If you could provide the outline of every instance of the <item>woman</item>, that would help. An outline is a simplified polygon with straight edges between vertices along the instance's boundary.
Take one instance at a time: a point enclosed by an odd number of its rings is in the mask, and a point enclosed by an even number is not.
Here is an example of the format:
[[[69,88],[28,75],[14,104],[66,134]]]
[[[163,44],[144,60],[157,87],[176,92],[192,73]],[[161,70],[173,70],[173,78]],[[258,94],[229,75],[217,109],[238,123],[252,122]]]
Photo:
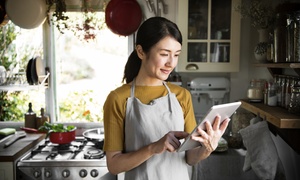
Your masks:
[[[209,156],[212,151],[217,147],[218,141],[223,134],[228,124],[228,118],[220,125],[220,117],[216,117],[213,125],[206,123],[207,132],[198,129],[199,136],[192,137],[193,140],[201,142],[204,146],[179,153],[175,151],[181,144],[179,140],[187,137],[196,125],[191,98],[189,91],[179,86],[164,82],[177,64],[179,55],[181,51],[182,37],[178,27],[173,22],[161,17],[153,17],[145,21],[140,27],[137,33],[135,50],[131,54],[125,67],[124,76],[123,80],[127,83],[109,93],[104,106],[104,116],[105,140],[104,149],[106,153],[107,163],[109,171],[113,174],[125,172],[125,179],[132,180],[138,179],[142,180],[173,179],[183,180],[189,178],[187,165],[193,165]]]

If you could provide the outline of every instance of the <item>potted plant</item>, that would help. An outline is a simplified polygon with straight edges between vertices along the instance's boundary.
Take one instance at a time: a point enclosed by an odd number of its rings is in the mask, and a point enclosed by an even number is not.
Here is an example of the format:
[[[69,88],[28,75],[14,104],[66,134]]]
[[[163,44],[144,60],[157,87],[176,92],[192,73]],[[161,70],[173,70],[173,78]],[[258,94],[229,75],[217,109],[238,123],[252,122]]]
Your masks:
[[[254,54],[256,59],[261,62],[264,62],[268,60],[272,60],[272,59],[271,55],[267,56],[268,48],[271,47],[269,42],[271,34],[271,30],[273,30],[275,22],[275,13],[274,9],[270,3],[267,4],[266,2],[259,0],[252,0],[248,1],[244,1],[239,5],[235,8],[241,14],[242,18],[249,18],[251,26],[257,29],[259,37],[258,36],[259,39],[257,44],[254,50]]]
[[[97,31],[101,30],[102,29],[105,21],[98,18],[96,13],[90,6],[90,0],[82,0],[82,15],[80,16],[76,16],[68,14],[67,9],[67,5],[65,0],[46,0],[48,5],[48,23],[52,23],[58,30],[61,34],[63,34],[68,31],[74,32],[72,33],[81,40],[87,41],[94,40],[96,37]],[[50,13],[53,6],[55,6],[54,12],[52,14]],[[105,7],[104,4],[103,7]]]
[[[249,18],[250,20],[251,26],[252,26],[257,29],[272,29],[274,25],[275,21],[275,13],[274,9],[269,2],[268,5],[266,2],[259,0],[252,0],[248,1],[244,1],[239,5],[235,9],[241,14],[242,18]]]

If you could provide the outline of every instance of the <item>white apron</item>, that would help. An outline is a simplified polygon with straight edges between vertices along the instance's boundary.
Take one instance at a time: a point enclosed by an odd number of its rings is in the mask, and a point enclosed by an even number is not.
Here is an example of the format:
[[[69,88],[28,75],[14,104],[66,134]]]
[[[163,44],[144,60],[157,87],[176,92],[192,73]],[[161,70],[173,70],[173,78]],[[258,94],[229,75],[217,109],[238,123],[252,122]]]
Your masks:
[[[153,142],[157,141],[170,131],[184,131],[184,119],[182,109],[174,93],[173,94],[165,83],[164,84],[168,91],[168,95],[153,100],[148,104],[144,104],[138,99],[134,97],[135,87],[135,82],[134,80],[131,89],[131,96],[128,98],[126,107],[125,128],[125,151],[130,152],[135,151]],[[155,155],[137,167],[125,173],[125,180],[189,180],[188,170],[188,166],[185,161],[185,153],[172,152],[164,152],[164,153]]]

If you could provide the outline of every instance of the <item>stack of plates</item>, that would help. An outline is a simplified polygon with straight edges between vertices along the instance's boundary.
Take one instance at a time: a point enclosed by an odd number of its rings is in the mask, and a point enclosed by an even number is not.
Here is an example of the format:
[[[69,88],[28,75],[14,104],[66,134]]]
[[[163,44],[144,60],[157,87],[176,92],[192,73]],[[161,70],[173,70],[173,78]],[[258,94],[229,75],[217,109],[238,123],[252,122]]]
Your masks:
[[[28,63],[27,66],[26,70],[26,74],[27,80],[29,85],[37,85],[41,83],[42,82],[45,75],[45,69],[43,61],[40,57],[35,57],[37,58],[31,58]]]

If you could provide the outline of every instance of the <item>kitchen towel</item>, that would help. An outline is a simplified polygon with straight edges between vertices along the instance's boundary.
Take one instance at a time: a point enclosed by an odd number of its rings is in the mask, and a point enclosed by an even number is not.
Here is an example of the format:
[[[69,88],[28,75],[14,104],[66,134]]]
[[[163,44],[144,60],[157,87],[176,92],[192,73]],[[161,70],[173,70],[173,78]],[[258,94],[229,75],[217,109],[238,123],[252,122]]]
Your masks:
[[[285,179],[283,167],[279,158],[276,147],[273,141],[269,130],[267,121],[263,121],[258,117],[251,119],[251,124],[245,128],[240,130],[240,133],[243,139],[244,144],[247,149],[243,170],[246,171],[250,170],[252,168],[255,173],[260,179],[264,180]]]
[[[14,128],[2,128],[4,129],[0,129],[0,135],[7,136],[15,133],[16,131],[16,129]]]

